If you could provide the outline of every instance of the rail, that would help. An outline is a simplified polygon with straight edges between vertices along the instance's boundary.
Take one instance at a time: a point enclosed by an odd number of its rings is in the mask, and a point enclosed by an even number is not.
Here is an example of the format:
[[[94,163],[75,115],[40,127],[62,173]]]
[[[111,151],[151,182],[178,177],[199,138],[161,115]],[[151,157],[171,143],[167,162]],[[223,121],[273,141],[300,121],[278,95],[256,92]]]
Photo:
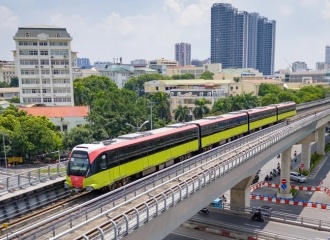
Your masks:
[[[243,138],[238,139],[221,146],[210,151],[181,162],[141,179],[110,192],[99,197],[51,217],[19,231],[9,236],[9,239],[23,235],[33,229],[39,229],[46,223],[51,222],[55,222],[56,220],[61,218],[61,225],[65,225],[69,227],[74,227],[74,221],[79,216],[83,216],[84,219],[90,219],[90,213],[96,209],[100,212],[104,212],[104,205],[111,203],[114,208],[115,206],[115,201],[119,199],[124,199],[125,201],[129,201],[129,195],[132,194],[137,197],[138,190],[143,189],[146,193],[148,185],[155,189],[157,182],[163,183],[177,177],[181,174],[186,172],[200,164],[206,163],[212,161],[212,156],[215,155],[225,154],[238,148],[251,141],[267,136],[272,132],[276,131],[286,125],[284,122],[261,131],[253,133]],[[60,224],[53,223],[53,228],[50,230],[55,236],[56,232],[56,226]],[[63,217],[67,217],[64,220]],[[77,222],[81,224],[81,221]]]
[[[188,179],[183,180],[187,172],[177,176],[180,183],[168,189],[135,207],[117,216],[112,220],[102,224],[91,230],[79,239],[90,239],[89,236],[94,236],[97,232],[101,238],[108,239],[116,239],[120,236],[124,236],[128,234],[161,214],[168,209],[179,203],[200,189],[205,187],[216,179],[224,175],[250,158],[293,133],[307,126],[315,121],[319,117],[325,117],[329,115],[330,109],[317,114],[316,118],[312,116],[294,122],[270,135],[261,142],[250,146],[250,148],[240,152],[238,151],[232,156],[228,158],[223,155],[217,156],[212,159],[213,162],[223,159],[227,159],[220,163],[216,163],[211,167],[209,167]],[[105,211],[97,216],[92,217],[87,221],[81,223],[76,226],[53,237],[52,240],[59,239],[64,236],[75,230],[85,226],[99,218],[105,217],[112,212],[116,210],[127,203],[120,204],[113,208]],[[129,200],[133,201],[145,194],[152,195],[153,188]],[[170,181],[168,181],[156,187],[163,186]],[[204,163],[203,166],[209,163]],[[201,166],[195,168],[201,168]]]
[[[9,176],[0,179],[0,193],[10,192],[14,190],[25,188],[31,185],[35,185],[41,182],[44,182],[48,180],[58,178],[56,177],[61,177],[65,176],[66,172],[67,162],[59,162],[61,163],[54,164],[20,173],[17,173],[15,170],[3,168],[0,168],[0,173],[8,174]],[[297,110],[301,110],[306,109],[320,105],[330,103],[330,98],[325,98],[327,99],[323,99],[297,105]]]
[[[67,162],[60,162],[60,163],[48,165],[47,166],[14,174],[7,177],[0,178],[0,193],[9,192],[19,189],[26,188],[26,187],[50,180],[54,180],[58,177],[64,177],[66,174]],[[5,169],[1,169],[1,172],[4,172],[8,174]]]

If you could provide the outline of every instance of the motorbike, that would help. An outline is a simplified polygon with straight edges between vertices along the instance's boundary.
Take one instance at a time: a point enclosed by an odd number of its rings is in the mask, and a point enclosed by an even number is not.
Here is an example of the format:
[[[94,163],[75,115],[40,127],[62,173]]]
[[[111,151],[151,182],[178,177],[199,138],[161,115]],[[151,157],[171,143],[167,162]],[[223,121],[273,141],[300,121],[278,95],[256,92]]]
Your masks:
[[[200,212],[206,215],[210,214],[209,213],[209,212],[208,208],[204,208],[200,210]]]
[[[271,174],[270,176],[268,175],[267,174],[264,180],[265,181],[272,181],[273,178]]]
[[[264,222],[264,219],[261,213],[259,212],[255,212],[251,218],[252,221],[255,221]]]

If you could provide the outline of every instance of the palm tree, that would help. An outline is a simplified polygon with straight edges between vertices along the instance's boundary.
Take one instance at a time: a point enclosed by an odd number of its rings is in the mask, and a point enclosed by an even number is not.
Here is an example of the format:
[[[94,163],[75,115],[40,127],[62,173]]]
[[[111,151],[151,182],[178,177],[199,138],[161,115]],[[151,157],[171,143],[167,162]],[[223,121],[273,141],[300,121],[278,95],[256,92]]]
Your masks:
[[[170,109],[169,96],[167,93],[161,92],[157,92],[153,94],[152,98],[155,103],[155,105],[158,115],[161,119],[168,118],[170,114]]]
[[[196,106],[194,110],[193,111],[194,117],[197,119],[203,118],[204,115],[210,113],[210,109],[205,105],[211,103],[210,101],[203,98],[204,99],[196,100],[195,99],[195,104]]]
[[[178,122],[189,121],[189,115],[190,111],[188,107],[186,106],[179,105],[178,108],[173,110],[175,120]]]

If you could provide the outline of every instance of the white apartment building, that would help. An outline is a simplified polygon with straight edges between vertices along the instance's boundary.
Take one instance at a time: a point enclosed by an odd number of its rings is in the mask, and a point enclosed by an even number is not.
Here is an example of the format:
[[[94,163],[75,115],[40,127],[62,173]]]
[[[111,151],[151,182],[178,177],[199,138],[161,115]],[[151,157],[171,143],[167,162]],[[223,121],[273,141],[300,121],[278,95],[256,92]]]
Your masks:
[[[8,82],[6,83],[10,84],[12,78],[16,76],[15,73],[15,66],[13,61],[1,61],[0,59],[0,82]]]
[[[16,74],[19,79],[20,97],[21,103],[42,103],[48,106],[74,106],[72,68],[77,54],[71,51],[71,44],[72,38],[65,28],[61,28],[48,26],[35,26],[33,27],[20,27],[13,38],[16,44],[16,50],[13,50],[15,62]]]

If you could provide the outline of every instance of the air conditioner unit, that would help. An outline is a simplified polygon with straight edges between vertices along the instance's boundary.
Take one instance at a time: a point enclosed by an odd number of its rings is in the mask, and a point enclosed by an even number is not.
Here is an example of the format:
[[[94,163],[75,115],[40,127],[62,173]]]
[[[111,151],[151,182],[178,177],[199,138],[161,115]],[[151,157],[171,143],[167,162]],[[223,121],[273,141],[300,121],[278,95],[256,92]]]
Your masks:
[[[54,58],[52,55],[50,58]]]
[[[67,58],[67,56],[65,55],[62,57]]]
[[[35,68],[38,68],[38,66],[35,66]]]
[[[63,66],[66,68],[67,68],[67,66]]]
[[[43,66],[40,67],[43,68]]]
[[[54,68],[54,66],[51,66],[51,68]]]

